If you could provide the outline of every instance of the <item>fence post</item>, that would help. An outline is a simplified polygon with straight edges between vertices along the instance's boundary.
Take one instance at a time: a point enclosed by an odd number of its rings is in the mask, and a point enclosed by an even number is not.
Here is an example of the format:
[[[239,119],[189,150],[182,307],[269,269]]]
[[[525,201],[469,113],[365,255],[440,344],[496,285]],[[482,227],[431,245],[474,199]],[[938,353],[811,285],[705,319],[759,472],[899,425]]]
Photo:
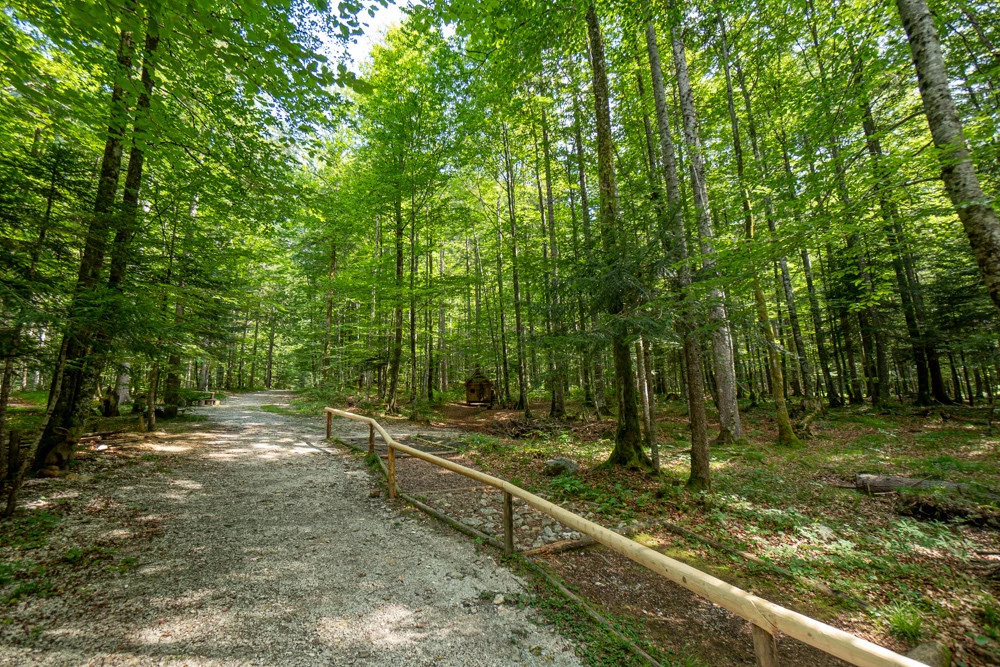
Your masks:
[[[330,412],[326,412],[326,440],[330,439],[332,432],[332,422],[333,414]]]
[[[751,624],[754,649],[758,667],[778,667],[778,662],[776,640],[772,633],[760,627],[755,624]]]
[[[391,442],[387,442],[388,458],[388,476],[389,492],[390,498],[396,498],[397,494],[396,487],[395,454],[394,449]]]
[[[503,495],[503,512],[504,534],[504,556],[512,556],[514,552],[513,517],[512,497],[510,493],[505,491]]]
[[[374,444],[375,432],[374,425],[370,424],[369,425],[368,453],[368,454],[372,456],[375,452],[375,442]]]

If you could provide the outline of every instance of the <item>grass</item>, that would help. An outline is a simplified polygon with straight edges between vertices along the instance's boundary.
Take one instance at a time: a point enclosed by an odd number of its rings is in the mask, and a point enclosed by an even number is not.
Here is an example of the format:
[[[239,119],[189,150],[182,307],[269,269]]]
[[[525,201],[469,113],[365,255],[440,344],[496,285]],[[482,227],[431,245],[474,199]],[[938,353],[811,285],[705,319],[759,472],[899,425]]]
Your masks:
[[[269,413],[290,416],[301,416],[303,412],[293,407],[277,405],[261,405],[260,409]]]
[[[61,519],[61,514],[46,510],[37,510],[26,513],[17,513],[12,517],[4,522],[0,531],[0,549],[9,549],[19,551],[28,551],[42,547],[47,543],[49,535]]]
[[[923,633],[923,621],[920,611],[910,603],[896,603],[885,609],[885,617],[891,633],[897,637],[915,643],[920,639]]]
[[[570,423],[555,432],[541,430],[517,441],[478,434],[466,439],[465,453],[483,469],[554,500],[572,504],[576,513],[592,513],[605,525],[662,518],[776,564],[800,576],[827,582],[843,594],[863,600],[867,608],[795,588],[779,575],[700,544],[670,536],[658,538],[661,550],[674,550],[692,564],[741,586],[769,583],[774,601],[818,617],[864,627],[894,650],[902,650],[930,636],[992,645],[1000,641],[1000,604],[982,599],[985,583],[968,564],[978,551],[1000,551],[1000,537],[996,533],[901,516],[895,496],[870,498],[834,483],[849,484],[858,471],[954,481],[996,493],[1000,486],[1000,436],[986,433],[985,410],[974,421],[930,419],[909,408],[897,408],[889,414],[874,414],[867,406],[829,410],[817,423],[804,448],[791,451],[773,446],[775,431],[769,409],[743,410],[746,442],[711,449],[713,492],[691,496],[681,486],[688,473],[690,444],[682,403],[660,404],[658,425],[662,466],[661,476],[631,471],[598,469],[612,449],[613,419],[601,425]],[[582,463],[576,476],[544,477],[541,462],[555,456],[568,456]],[[950,497],[948,503],[965,503],[974,514],[1000,512],[994,499]],[[971,634],[964,624],[968,618],[975,618],[980,632]],[[934,501],[933,493],[910,492],[927,498]]]
[[[42,510],[20,511],[0,525],[0,551],[4,559],[0,564],[0,603],[9,605],[33,597],[44,597],[59,592],[54,582],[59,571],[65,569],[86,569],[97,563],[113,558],[118,550],[93,544],[69,548],[56,558],[46,554],[50,536],[58,529],[66,507],[57,506],[56,511]],[[124,558],[116,565],[112,567],[123,573],[135,566],[128,566],[129,558]]]
[[[35,391],[33,392],[12,392],[7,415],[7,428],[12,431],[19,431],[26,435],[37,432],[41,425],[44,414],[48,396],[48,391]]]

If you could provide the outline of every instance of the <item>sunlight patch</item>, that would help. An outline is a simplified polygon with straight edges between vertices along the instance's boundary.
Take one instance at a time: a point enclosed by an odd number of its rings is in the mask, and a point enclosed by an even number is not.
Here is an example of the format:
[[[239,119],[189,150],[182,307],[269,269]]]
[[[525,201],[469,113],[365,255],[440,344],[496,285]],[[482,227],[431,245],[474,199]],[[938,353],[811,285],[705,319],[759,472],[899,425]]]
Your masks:
[[[155,451],[177,453],[188,451],[192,448],[189,446],[176,445],[156,444],[150,444],[145,447],[145,449],[150,449]]]
[[[171,480],[170,485],[172,486],[190,490],[199,490],[203,489],[203,485],[199,482],[191,480]]]

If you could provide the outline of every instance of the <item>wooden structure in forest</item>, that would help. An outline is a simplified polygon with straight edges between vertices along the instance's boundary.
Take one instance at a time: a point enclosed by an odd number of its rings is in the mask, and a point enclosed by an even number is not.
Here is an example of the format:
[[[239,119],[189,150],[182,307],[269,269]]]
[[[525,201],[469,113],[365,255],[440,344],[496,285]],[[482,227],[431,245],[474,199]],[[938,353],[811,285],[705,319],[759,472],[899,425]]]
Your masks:
[[[597,542],[750,622],[753,647],[758,667],[778,667],[777,635],[784,634],[857,667],[926,667],[925,663],[899,654],[842,630],[763,599],[582,517],[504,480],[397,442],[372,418],[328,407],[326,411],[326,438],[331,438],[333,416],[366,423],[369,427],[369,452],[374,454],[375,432],[381,436],[387,447],[387,473],[389,497],[401,496],[415,504],[420,502],[398,491],[396,481],[396,458],[398,452],[417,458],[503,492],[503,542],[490,538],[508,555],[514,554],[513,498],[519,498],[527,505],[543,513],[567,527],[588,536]]]
[[[474,405],[483,405],[492,408],[496,395],[493,384],[483,373],[478,367],[474,371],[472,377],[465,382],[466,394],[466,403],[471,406]]]

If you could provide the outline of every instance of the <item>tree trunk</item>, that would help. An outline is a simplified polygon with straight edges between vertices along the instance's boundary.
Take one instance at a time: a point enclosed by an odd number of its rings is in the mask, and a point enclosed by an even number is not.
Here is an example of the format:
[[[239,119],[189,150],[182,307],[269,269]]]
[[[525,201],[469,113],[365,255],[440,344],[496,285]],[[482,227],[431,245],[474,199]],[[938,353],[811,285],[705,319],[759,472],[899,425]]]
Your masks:
[[[808,410],[812,412],[814,408],[815,394],[813,379],[813,370],[809,361],[801,328],[786,255],[780,254],[778,258],[780,277],[779,304],[780,296],[784,296],[796,354],[797,369]],[[758,143],[757,130],[749,90],[739,58],[734,56],[734,63],[747,117],[747,128],[755,163],[762,182],[767,182],[768,172]],[[771,236],[772,245],[777,246],[777,234],[775,218],[771,199],[769,195],[764,196],[765,212]],[[723,50],[723,57],[728,70],[728,43],[724,19],[719,15]],[[727,73],[727,88],[731,88],[728,72]],[[731,112],[735,116],[735,108]]]
[[[685,142],[688,152],[698,228],[701,242],[702,262],[705,273],[713,276],[717,273],[714,244],[714,233],[711,220],[705,171],[694,103],[686,59],[685,49],[679,26],[672,29],[672,48],[683,120]],[[720,432],[715,442],[724,443],[742,439],[742,427],[736,397],[735,369],[731,335],[725,302],[725,294],[721,288],[715,286],[711,292],[711,302],[709,316],[712,326],[713,362],[716,378],[720,424]]]
[[[924,109],[935,146],[939,152],[942,169],[942,179],[950,199],[964,227],[989,295],[995,307],[1000,311],[1000,222],[989,198],[983,192],[963,135],[963,129],[952,98],[938,35],[933,18],[925,0],[897,0],[896,4],[906,31],[916,70]]]
[[[273,379],[273,356],[275,336],[275,316],[273,307],[272,306],[270,317],[270,328],[268,349],[265,379],[265,386],[269,391],[272,387]]]
[[[126,361],[120,364],[118,368],[118,372],[116,380],[116,388],[119,404],[131,402],[130,390],[131,376],[130,362]]]
[[[440,391],[445,392],[449,391],[449,369],[448,358],[446,354],[446,316],[444,299],[439,297],[438,338],[439,360],[439,383],[438,387]],[[439,276],[443,283],[445,275],[444,264],[445,250],[442,246],[439,251]]]
[[[503,293],[503,250],[504,244],[502,230],[499,197],[497,203],[497,301],[499,338],[500,342],[501,362],[502,394],[504,406],[510,406],[512,402],[510,391],[509,350],[506,333],[506,314]],[[475,239],[477,257],[481,267],[482,267],[477,235]]]
[[[53,375],[53,382],[58,380],[62,386],[50,388],[50,397],[56,401],[40,437],[31,468],[35,470],[48,466],[65,467],[72,456],[74,444],[82,433],[99,371],[100,361],[94,349],[102,325],[100,316],[81,318],[81,314],[97,310],[93,302],[104,264],[109,232],[113,223],[112,211],[121,171],[122,146],[127,117],[126,92],[131,69],[132,40],[130,31],[121,30],[110,104],[110,118],[92,217],[88,226],[73,300],[68,310],[72,318],[64,335],[65,369]]]
[[[510,148],[507,125],[503,124],[502,131],[505,172],[505,180],[508,208],[508,216],[511,233],[511,266],[514,304],[515,312],[516,342],[518,357],[518,399],[515,409],[524,411],[525,419],[531,419],[532,415],[529,407],[526,371],[526,359],[524,335],[525,331],[522,316],[520,280],[518,265],[518,253],[517,226],[515,202],[514,168]]]
[[[417,396],[418,387],[417,368],[417,322],[415,282],[417,269],[416,264],[416,248],[417,244],[416,229],[416,213],[412,196],[410,206],[410,233],[409,238],[410,244],[409,279],[409,331],[410,370],[409,379],[410,403],[415,403]]]
[[[586,19],[592,54],[591,60],[598,144],[598,173],[600,197],[600,226],[603,250],[608,268],[616,272],[621,252],[617,235],[618,227],[617,196],[615,180],[614,153],[610,107],[603,39],[594,1],[588,4]],[[618,406],[615,445],[607,464],[647,467],[652,464],[642,449],[634,378],[628,341],[628,324],[623,316],[624,304],[619,296],[609,298],[608,313],[611,317],[611,334]]]
[[[330,378],[332,335],[334,304],[335,295],[333,285],[337,270],[337,250],[336,241],[330,240],[330,257],[328,275],[329,284],[327,289],[326,304],[326,317],[324,335],[324,342],[321,366],[321,371],[324,382],[328,382]]]
[[[576,156],[578,184],[581,200],[581,219],[584,242],[584,256],[589,262],[592,258],[592,251],[593,247],[589,201],[586,173],[586,161],[582,136],[582,126],[583,122],[578,95],[574,95],[573,105],[574,119],[574,145]],[[589,351],[590,360],[588,364],[593,366],[593,388],[594,406],[599,419],[606,407],[604,376],[600,344],[592,344]],[[592,330],[596,330],[598,321],[596,311],[591,309],[589,315]]]
[[[201,373],[198,384],[199,391],[208,391],[211,384],[211,377],[212,379],[211,371],[213,364],[211,359],[206,358],[202,360],[201,369]]]
[[[778,353],[777,341],[768,316],[766,301],[759,277],[760,272],[751,265],[752,286],[759,326],[767,341],[767,351],[772,393],[776,408],[776,418],[778,429],[778,445],[795,445],[800,444],[792,429],[786,406],[784,387],[784,378]],[[750,243],[754,238],[754,219],[745,178],[743,157],[739,126],[734,105],[725,30],[720,17],[719,23],[722,30],[722,46],[727,93],[727,102],[733,136],[733,145],[737,168],[737,176],[740,187],[746,239]]]
[[[160,373],[160,368],[159,361],[154,361],[149,374],[149,388],[147,394],[147,431],[151,432],[155,430],[157,416],[155,412]]]
[[[30,265],[26,277],[26,284],[24,296],[25,304],[29,301],[31,295],[27,293],[35,279],[39,260],[43,249],[51,220],[52,209],[57,193],[56,183],[60,172],[61,162],[57,157],[53,161],[49,176],[49,183],[46,199],[46,208],[39,229],[38,237],[32,249]],[[9,346],[5,356],[2,374],[0,378],[0,444],[4,438],[9,400],[13,385],[14,360],[19,354],[23,331],[19,316],[9,338]],[[32,154],[37,155],[37,144],[40,130],[35,131],[35,145],[32,149]],[[44,330],[39,327],[40,344],[45,342]],[[38,373],[36,369],[33,387],[38,385]],[[22,390],[26,389],[26,376],[22,381]],[[27,373],[27,363],[25,363],[25,376]]]
[[[395,270],[394,319],[394,334],[391,355],[389,374],[389,386],[387,398],[387,412],[394,413],[398,411],[398,405],[397,401],[402,345],[402,323],[403,319],[402,300],[403,273],[404,261],[403,246],[404,226],[400,199],[397,195],[395,202],[395,249],[396,253]]]
[[[581,346],[580,353],[579,367],[581,372],[584,395],[583,404],[585,408],[595,407],[593,388],[591,378],[591,360],[585,346]],[[579,264],[581,259],[574,190],[569,189],[569,198],[571,217],[573,257],[574,263]],[[576,290],[577,314],[577,327],[578,333],[583,334],[586,330],[586,312],[582,290]],[[571,171],[568,165],[566,170]]]
[[[668,249],[672,263],[676,268],[676,287],[680,315],[678,328],[682,340],[684,365],[697,369],[701,367],[702,352],[689,293],[692,281],[683,216],[680,183],[667,110],[661,63],[654,25],[651,19],[649,5],[645,4],[647,22],[645,32],[660,143],[660,157],[667,194],[666,231],[670,238]],[[689,374],[686,385],[692,443],[690,472],[688,487],[694,491],[710,489],[710,461],[703,386],[700,373]],[[658,465],[658,451],[653,465]]]
[[[637,384],[642,406],[643,426],[647,446],[650,451],[650,455],[654,472],[659,472],[659,460],[654,409],[653,403],[654,399],[652,389],[652,374],[647,364],[648,340],[640,339],[634,343],[637,365]]]
[[[843,406],[843,400],[834,382],[830,368],[829,356],[826,347],[822,318],[817,293],[813,279],[811,261],[808,249],[804,248],[800,251],[807,284],[807,289],[809,296],[810,310],[814,325],[816,345],[822,373],[826,387],[828,404],[832,409]]]
[[[546,211],[547,209],[550,261],[550,299],[554,333],[558,336],[566,336],[562,322],[559,271],[559,251],[555,223],[550,144],[547,115],[543,107],[541,115],[543,157],[546,185]],[[565,368],[565,361],[558,345],[553,348],[552,398],[550,418],[564,420],[566,415],[564,390],[566,381]]]
[[[253,342],[251,354],[251,366],[249,380],[249,387],[252,391],[255,387],[258,345],[259,319],[260,313],[258,305],[258,309],[254,317],[254,325]],[[166,400],[166,391],[165,393],[165,402]],[[169,383],[169,375],[168,377],[168,385]]]

